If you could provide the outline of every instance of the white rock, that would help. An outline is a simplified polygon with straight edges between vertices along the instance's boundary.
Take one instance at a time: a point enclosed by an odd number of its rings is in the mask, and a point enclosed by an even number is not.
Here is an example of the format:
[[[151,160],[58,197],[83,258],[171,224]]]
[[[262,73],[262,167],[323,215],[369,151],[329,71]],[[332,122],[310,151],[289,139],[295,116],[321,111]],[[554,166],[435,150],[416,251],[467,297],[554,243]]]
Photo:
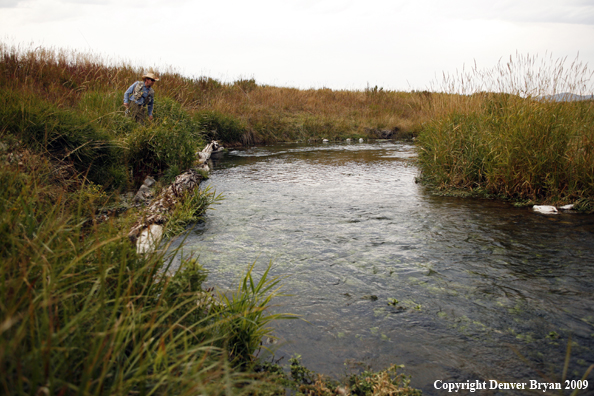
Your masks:
[[[141,232],[137,240],[136,245],[137,253],[141,254],[146,253],[152,253],[161,241],[163,234],[163,226],[156,224],[151,224]]]
[[[325,143],[330,142],[328,141],[330,140],[326,139],[321,140]]]
[[[558,213],[558,209],[557,211],[556,207],[548,205],[534,205],[533,208],[534,211],[539,213],[548,214],[556,214]]]
[[[565,210],[572,210],[574,208],[574,204],[569,204],[567,205],[562,206],[558,209]]]
[[[363,137],[362,139],[361,137],[359,140],[359,143],[363,143],[364,141]]]
[[[213,140],[213,141],[206,146],[202,151],[196,153],[199,159],[199,163],[204,163],[209,159],[210,159],[212,153],[218,151],[219,149],[224,150],[217,142]]]

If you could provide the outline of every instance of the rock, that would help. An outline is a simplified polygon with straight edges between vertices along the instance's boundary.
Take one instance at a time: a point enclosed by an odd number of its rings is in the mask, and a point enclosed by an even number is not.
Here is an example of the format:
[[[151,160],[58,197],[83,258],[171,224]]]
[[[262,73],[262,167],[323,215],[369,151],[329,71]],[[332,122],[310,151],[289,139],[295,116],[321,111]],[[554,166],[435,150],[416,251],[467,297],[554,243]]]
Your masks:
[[[347,137],[346,142],[350,143],[352,141],[349,137],[348,139]]]
[[[163,226],[169,219],[173,211],[186,192],[191,191],[199,187],[200,182],[204,179],[203,175],[197,171],[200,169],[208,172],[209,168],[206,163],[213,151],[222,149],[215,140],[213,141],[200,152],[196,153],[200,160],[201,165],[195,169],[191,169],[177,176],[174,182],[166,188],[161,191],[158,197],[151,201],[149,205],[145,208],[129,232],[128,237],[136,246],[138,253],[151,253],[158,245],[163,236]],[[134,197],[134,202],[145,202],[154,195],[149,188],[155,184],[154,179],[147,177],[137,193]]]
[[[211,154],[211,157],[219,157],[225,153],[225,148],[219,145],[218,144],[217,142],[213,142],[217,144],[216,146],[213,150]]]
[[[160,242],[163,236],[163,226],[156,224],[151,224],[141,232],[136,242],[137,253],[141,254],[152,253],[156,248]]]
[[[197,155],[198,155],[199,163],[202,164],[206,162],[210,157],[210,153],[198,152]]]
[[[364,141],[363,137],[362,139],[361,137],[359,140],[359,143],[363,143]]]
[[[574,206],[574,204],[569,204],[567,205],[562,206],[558,209],[565,210],[573,210]]]
[[[211,156],[213,152],[224,151],[224,148],[220,146],[217,142],[213,140],[213,141],[206,146],[202,151],[196,153],[198,157],[199,161],[200,164],[205,163]]]
[[[208,172],[210,171],[210,169],[207,163],[203,163],[199,165],[195,168],[201,170]]]
[[[326,143],[330,141],[328,139],[324,139],[323,138],[322,142]]]
[[[533,208],[534,211],[539,213],[546,214],[558,214],[558,210],[554,206],[546,205],[534,205]]]

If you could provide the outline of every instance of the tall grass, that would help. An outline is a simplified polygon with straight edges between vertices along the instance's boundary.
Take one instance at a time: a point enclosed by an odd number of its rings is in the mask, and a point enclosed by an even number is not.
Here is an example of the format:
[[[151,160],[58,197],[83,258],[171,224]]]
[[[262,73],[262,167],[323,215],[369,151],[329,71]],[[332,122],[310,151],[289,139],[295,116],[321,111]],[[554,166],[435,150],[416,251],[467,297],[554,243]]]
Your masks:
[[[175,102],[196,121],[196,126],[207,133],[209,138],[214,138],[228,144],[245,144],[327,138],[337,139],[356,136],[374,137],[373,131],[397,128],[407,134],[416,133],[427,118],[420,110],[421,94],[391,91],[375,88],[362,91],[282,88],[258,84],[255,80],[239,80],[232,83],[223,83],[208,77],[185,77],[170,67],[156,70],[161,79],[156,85],[156,98],[155,117],[160,124],[171,113],[167,99]],[[131,125],[122,125],[121,118],[123,94],[127,87],[142,75],[143,70],[94,55],[57,49],[0,44],[0,87],[9,88],[44,99],[59,107],[70,107],[86,113],[93,122],[116,134],[122,128],[129,131]]]
[[[212,295],[201,287],[207,273],[193,259],[171,275],[170,260],[162,254],[138,255],[125,236],[127,220],[114,220],[105,223],[81,221],[77,208],[84,203],[67,200],[67,194],[47,194],[45,183],[53,168],[46,162],[36,164],[36,172],[23,172],[22,165],[3,166],[0,170],[0,317],[0,387],[3,394],[33,395],[46,394],[116,395],[143,394],[238,394],[254,380],[232,367],[227,356],[237,350],[245,351],[241,358],[249,360],[258,331],[254,331],[249,342],[230,336],[230,323],[248,315],[251,324],[268,323],[253,315],[263,312],[275,293],[268,295],[269,289],[252,290],[251,296],[257,300],[246,304],[241,312],[216,305]],[[243,284],[253,281],[250,275]]]
[[[487,71],[478,70],[444,78],[444,85],[450,93],[438,95],[431,105],[436,118],[426,124],[419,138],[422,179],[443,189],[463,189],[472,193],[495,195],[524,202],[544,202],[553,204],[578,203],[585,207],[592,205],[594,193],[594,101],[558,102],[546,96],[567,92],[583,94],[592,89],[592,74],[587,67],[576,61],[567,66],[564,58],[547,66],[530,57],[518,57]],[[496,92],[483,92],[491,88]]]

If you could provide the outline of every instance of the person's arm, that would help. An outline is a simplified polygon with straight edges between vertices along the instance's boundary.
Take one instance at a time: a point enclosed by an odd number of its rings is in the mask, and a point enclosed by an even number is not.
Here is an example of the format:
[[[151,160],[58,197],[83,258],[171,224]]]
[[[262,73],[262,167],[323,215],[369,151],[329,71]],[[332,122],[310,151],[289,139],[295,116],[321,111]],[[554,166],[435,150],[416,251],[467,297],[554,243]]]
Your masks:
[[[138,82],[135,82],[127,89],[124,95],[124,106],[127,107],[129,106],[129,98],[132,93],[134,89],[134,88]]]

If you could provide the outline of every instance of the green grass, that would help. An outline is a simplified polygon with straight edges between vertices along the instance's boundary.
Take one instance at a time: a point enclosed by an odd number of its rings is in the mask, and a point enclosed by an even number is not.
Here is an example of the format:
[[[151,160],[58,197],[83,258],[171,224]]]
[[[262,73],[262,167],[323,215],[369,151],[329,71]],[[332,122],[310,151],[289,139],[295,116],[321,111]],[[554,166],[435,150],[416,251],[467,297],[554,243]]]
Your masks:
[[[498,83],[509,93],[475,93],[471,95],[458,95],[440,108],[438,116],[426,125],[419,137],[420,152],[419,159],[423,181],[445,190],[460,189],[482,195],[491,195],[518,201],[557,204],[578,203],[584,208],[592,208],[594,193],[594,101],[570,102],[558,102],[541,99],[537,96],[523,96],[527,92],[540,93],[551,86],[541,77],[535,82],[546,85],[528,89],[525,84],[528,77],[520,75],[517,79],[507,76],[501,77],[505,70],[520,73],[509,63],[507,68],[501,67],[500,73],[478,73],[477,78],[486,78],[494,74],[503,80]],[[589,73],[579,68],[581,74],[563,77],[566,84],[572,79],[579,82],[588,81]],[[510,81],[524,81],[520,86],[506,85]],[[569,85],[566,90],[577,89]],[[555,74],[549,78],[559,78]]]
[[[271,336],[272,330],[268,325],[275,320],[297,318],[293,315],[287,314],[269,313],[272,299],[283,295],[280,291],[280,278],[276,277],[269,278],[272,262],[261,276],[259,281],[255,281],[252,275],[255,264],[253,262],[236,291],[229,294],[219,293],[222,325],[221,329],[228,337],[227,341],[230,346],[230,357],[241,362],[251,362],[262,345],[262,339]]]
[[[234,368],[253,359],[255,339],[269,319],[278,317],[263,314],[274,295],[267,286],[251,290],[251,300],[244,302],[240,311],[217,304],[209,291],[201,288],[207,274],[195,260],[189,260],[171,275],[171,259],[162,254],[138,255],[124,233],[129,222],[124,219],[113,219],[109,222],[81,221],[77,210],[83,203],[69,200],[64,191],[51,193],[43,184],[52,170],[47,162],[38,165],[34,173],[24,172],[16,166],[5,166],[0,171],[0,258],[0,371],[0,388],[4,394],[36,395],[40,393],[93,395],[114,394],[241,394],[243,388],[258,381]],[[238,343],[247,337],[226,332],[230,322],[246,319],[255,326],[248,350]],[[249,271],[242,285],[252,284],[253,279]],[[257,285],[270,285],[265,273]],[[226,358],[230,354],[234,356],[234,365]],[[241,347],[245,354],[240,356],[235,352]]]
[[[224,199],[222,195],[218,194],[209,186],[205,188],[197,188],[192,191],[188,191],[181,199],[181,203],[175,207],[166,225],[165,236],[171,238],[183,233],[188,225],[195,224],[202,219],[202,215],[210,206],[219,202]]]

